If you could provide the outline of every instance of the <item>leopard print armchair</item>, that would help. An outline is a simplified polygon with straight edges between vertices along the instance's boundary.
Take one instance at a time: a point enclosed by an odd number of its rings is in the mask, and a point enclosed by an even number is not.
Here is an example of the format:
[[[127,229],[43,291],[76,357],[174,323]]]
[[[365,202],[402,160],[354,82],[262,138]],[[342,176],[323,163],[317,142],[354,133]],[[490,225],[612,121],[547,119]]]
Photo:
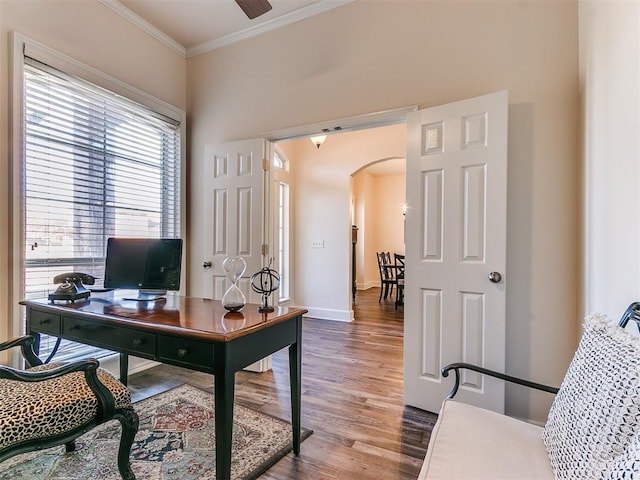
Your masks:
[[[0,462],[17,454],[64,444],[68,453],[75,449],[74,439],[100,424],[115,419],[121,423],[122,431],[117,460],[120,473],[124,480],[136,480],[131,469],[129,455],[138,427],[138,417],[133,408],[128,389],[108,372],[100,368],[97,360],[93,359],[71,363],[43,363],[35,354],[33,348],[34,339],[30,336],[23,336],[0,344],[0,351],[19,346],[29,369],[20,370],[0,365]]]

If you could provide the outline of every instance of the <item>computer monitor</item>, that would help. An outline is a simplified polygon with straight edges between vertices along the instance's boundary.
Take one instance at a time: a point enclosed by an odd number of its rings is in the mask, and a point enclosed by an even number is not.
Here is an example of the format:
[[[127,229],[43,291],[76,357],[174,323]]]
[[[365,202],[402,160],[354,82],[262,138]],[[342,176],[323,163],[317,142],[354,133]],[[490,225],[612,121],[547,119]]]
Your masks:
[[[175,291],[180,290],[180,285],[182,250],[182,239],[124,238],[108,238],[104,282],[104,288],[138,289],[138,296],[125,299],[140,301],[156,300],[163,297],[168,290]]]

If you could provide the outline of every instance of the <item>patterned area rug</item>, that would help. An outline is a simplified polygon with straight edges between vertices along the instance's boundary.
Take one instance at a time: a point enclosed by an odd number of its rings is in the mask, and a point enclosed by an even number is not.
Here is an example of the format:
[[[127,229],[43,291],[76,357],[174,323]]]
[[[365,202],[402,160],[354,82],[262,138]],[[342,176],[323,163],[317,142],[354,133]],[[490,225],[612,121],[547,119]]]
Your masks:
[[[140,419],[139,430],[131,452],[132,468],[138,480],[215,480],[215,442],[213,394],[187,385],[183,385],[134,404]],[[77,451],[66,454],[63,446],[16,456],[0,464],[0,480],[121,480],[116,461],[121,427],[119,421],[111,421],[90,431],[76,440]],[[234,410],[232,457],[232,480],[253,480],[292,450],[292,431],[289,423],[236,404]],[[303,428],[302,440],[313,432]]]

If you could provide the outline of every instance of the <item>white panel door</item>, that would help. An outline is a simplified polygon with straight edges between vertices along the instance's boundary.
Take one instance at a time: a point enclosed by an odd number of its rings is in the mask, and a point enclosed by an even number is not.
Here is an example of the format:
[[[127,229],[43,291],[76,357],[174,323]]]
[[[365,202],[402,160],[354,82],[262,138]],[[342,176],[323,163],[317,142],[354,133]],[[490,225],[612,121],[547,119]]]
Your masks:
[[[497,93],[427,109],[408,114],[406,278],[405,295],[405,360],[404,392],[406,404],[436,412],[453,385],[453,375],[443,379],[440,372],[447,363],[464,361],[504,372],[505,366],[505,296],[508,94],[503,91]],[[462,377],[461,387],[455,399],[500,412],[504,410],[504,383],[468,371]],[[492,272],[498,272],[502,279],[496,283]]]
[[[267,143],[264,139],[247,140],[206,146],[205,155],[205,184],[206,206],[203,263],[210,262],[210,266],[203,268],[202,293],[203,298],[221,299],[228,286],[222,264],[228,256],[240,256],[246,261],[247,267],[243,276],[238,283],[248,302],[260,303],[260,296],[250,289],[250,276],[262,268],[262,245],[265,238],[264,234],[267,202],[264,189],[265,181],[268,171],[263,169],[263,161],[266,157]]]

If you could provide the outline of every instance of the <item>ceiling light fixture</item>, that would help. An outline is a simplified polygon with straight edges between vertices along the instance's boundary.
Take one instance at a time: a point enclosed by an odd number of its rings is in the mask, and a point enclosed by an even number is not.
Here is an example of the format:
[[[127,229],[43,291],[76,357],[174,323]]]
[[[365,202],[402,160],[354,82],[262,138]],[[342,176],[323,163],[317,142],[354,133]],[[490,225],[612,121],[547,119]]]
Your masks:
[[[321,145],[322,145],[326,138],[326,135],[320,135],[318,136],[314,136],[310,137],[311,142],[319,149]]]

